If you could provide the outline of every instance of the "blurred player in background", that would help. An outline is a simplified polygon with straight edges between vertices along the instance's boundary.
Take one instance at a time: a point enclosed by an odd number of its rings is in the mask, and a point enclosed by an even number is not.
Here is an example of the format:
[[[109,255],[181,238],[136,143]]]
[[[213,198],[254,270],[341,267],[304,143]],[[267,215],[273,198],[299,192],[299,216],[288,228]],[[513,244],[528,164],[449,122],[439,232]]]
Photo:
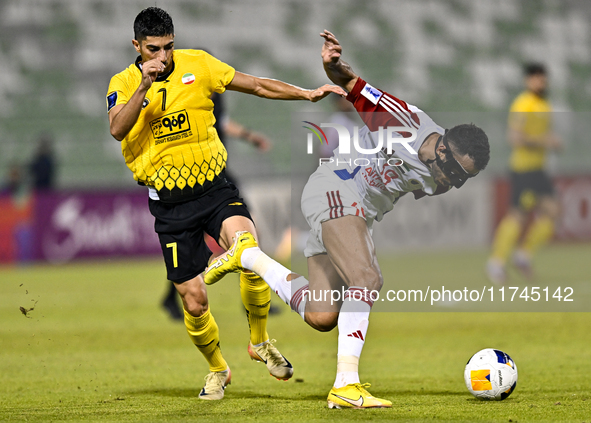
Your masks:
[[[107,96],[110,130],[113,137],[122,142],[122,153],[137,182],[148,187],[150,211],[155,218],[155,228],[161,244],[169,280],[173,281],[182,298],[186,325],[189,336],[208,362],[210,371],[198,398],[214,400],[223,398],[225,388],[231,378],[230,370],[221,352],[218,327],[209,309],[207,294],[201,274],[206,267],[211,253],[204,241],[204,233],[209,233],[224,249],[231,247],[236,232],[245,231],[256,234],[249,212],[238,191],[224,176],[227,153],[215,130],[212,95],[230,89],[271,99],[319,101],[331,92],[344,93],[341,88],[327,85],[315,90],[306,90],[280,81],[243,74],[201,50],[174,50],[174,25],[168,13],[158,7],[149,7],[138,14],[134,22],[134,38],[132,42],[139,55],[133,64],[111,79]],[[265,362],[270,373],[279,379],[289,379],[293,373],[292,366],[269,341],[266,329],[270,292],[263,280],[255,274],[242,272],[240,276],[241,298],[249,313],[250,339],[248,352],[253,359]]]
[[[416,140],[397,144],[395,151],[388,153],[385,147],[371,154],[354,151],[347,155],[335,150],[333,160],[320,166],[310,178],[303,191],[301,204],[304,215],[311,229],[305,253],[308,260],[309,281],[274,262],[257,248],[251,234],[241,234],[230,252],[213,261],[205,273],[205,283],[215,283],[228,272],[246,268],[262,276],[275,292],[312,327],[320,331],[329,331],[338,326],[338,358],[336,379],[328,397],[328,408],[384,408],[393,405],[390,401],[374,397],[367,391],[369,384],[361,384],[358,373],[359,359],[366,339],[370,312],[383,281],[371,234],[373,221],[380,221],[400,198],[411,191],[416,198],[445,193],[453,187],[458,188],[485,168],[489,160],[489,145],[487,135],[475,125],[459,125],[447,131],[419,109],[365,82],[341,58],[342,49],[335,36],[326,30],[320,35],[325,39],[322,51],[324,68],[330,80],[349,91],[347,98],[353,105],[366,125],[359,132],[359,145],[365,149],[374,149],[381,128],[396,126],[416,130]],[[401,131],[396,134],[401,142],[408,132]],[[334,302],[333,293],[345,293]]]
[[[32,186],[34,190],[38,192],[45,191],[50,191],[55,188],[56,170],[56,160],[53,148],[53,137],[46,133],[40,136],[38,143],[37,150],[29,166],[29,170],[32,180]]]
[[[559,213],[559,207],[550,178],[545,171],[546,159],[549,151],[560,151],[563,145],[562,141],[552,130],[552,107],[546,98],[548,82],[546,69],[542,64],[532,63],[524,67],[526,90],[519,95],[511,105],[508,122],[508,140],[512,148],[510,160],[511,208],[497,228],[492,246],[492,252],[486,267],[487,274],[492,283],[503,284],[506,280],[506,264],[513,252],[513,262],[526,278],[531,279],[533,275],[531,263],[534,253],[552,238],[556,219]],[[536,212],[535,218],[525,234],[521,242],[519,242],[528,214],[531,210]]]
[[[239,123],[231,119],[227,116],[224,98],[221,94],[214,92],[211,98],[213,105],[213,111],[215,120],[214,127],[218,134],[220,141],[225,145],[228,137],[242,140],[256,147],[259,151],[264,152],[268,151],[272,145],[269,139],[262,134],[248,129]],[[173,282],[168,281],[166,294],[161,304],[173,320],[184,320],[184,314],[178,300],[178,292]],[[225,174],[227,181],[240,189],[237,179],[226,169]],[[206,242],[211,250],[219,249],[220,247],[216,245],[212,238],[206,235]],[[270,305],[270,315],[275,308]],[[217,254],[221,253],[218,250]]]

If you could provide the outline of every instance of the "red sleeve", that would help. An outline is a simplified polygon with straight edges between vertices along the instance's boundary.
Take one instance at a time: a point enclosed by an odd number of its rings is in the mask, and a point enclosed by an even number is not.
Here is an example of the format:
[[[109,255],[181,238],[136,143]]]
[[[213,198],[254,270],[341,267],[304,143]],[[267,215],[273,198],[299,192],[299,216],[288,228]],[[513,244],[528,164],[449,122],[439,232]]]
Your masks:
[[[411,112],[407,103],[387,93],[372,86],[359,77],[352,91],[347,95],[347,100],[353,104],[362,119],[371,131],[377,131],[380,126],[384,127],[389,126],[400,126],[413,127],[418,130],[420,124],[420,120],[416,113]]]

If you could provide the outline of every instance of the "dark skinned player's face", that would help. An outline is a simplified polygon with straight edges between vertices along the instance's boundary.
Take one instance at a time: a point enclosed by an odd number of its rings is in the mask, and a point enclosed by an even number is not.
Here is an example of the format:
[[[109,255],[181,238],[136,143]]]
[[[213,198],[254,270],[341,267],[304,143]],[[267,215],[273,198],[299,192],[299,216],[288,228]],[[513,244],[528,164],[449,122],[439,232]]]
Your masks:
[[[142,63],[150,60],[157,59],[163,63],[165,67],[161,73],[165,73],[169,72],[172,66],[172,57],[174,49],[174,34],[160,37],[149,36],[140,41],[132,40],[132,42],[137,52],[141,55]]]

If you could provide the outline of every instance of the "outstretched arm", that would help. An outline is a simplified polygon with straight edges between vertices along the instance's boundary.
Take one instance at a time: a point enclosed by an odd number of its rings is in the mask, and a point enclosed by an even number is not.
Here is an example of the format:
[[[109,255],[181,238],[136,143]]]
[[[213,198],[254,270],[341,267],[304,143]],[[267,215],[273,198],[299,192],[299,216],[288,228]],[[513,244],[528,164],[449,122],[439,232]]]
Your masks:
[[[357,82],[358,76],[353,71],[350,65],[342,60],[341,59],[342,48],[339,42],[333,34],[327,30],[324,30],[320,35],[325,41],[323,45],[321,54],[325,71],[330,80],[350,92]]]
[[[508,134],[508,138],[509,144],[513,147],[520,147],[537,148],[542,147],[549,150],[560,152],[563,148],[563,142],[561,138],[552,132],[539,136],[530,136],[521,131],[513,129],[509,129]]]
[[[339,87],[328,84],[314,90],[307,90],[275,79],[263,78],[257,77],[239,72],[236,72],[234,78],[230,84],[226,86],[227,89],[250,94],[269,99],[294,100],[307,100],[314,102],[321,100],[332,92],[341,95],[346,95],[347,93]]]
[[[509,119],[508,138],[509,144],[513,147],[540,148],[541,147],[546,149],[561,152],[563,147],[563,142],[561,138],[551,131],[538,136],[532,136],[527,134],[524,129],[526,124],[526,112],[510,112]]]
[[[239,123],[231,119],[227,119],[224,123],[224,128],[225,132],[228,136],[244,140],[252,144],[257,148],[262,151],[268,151],[272,145],[270,140],[266,136],[262,134],[248,129]]]

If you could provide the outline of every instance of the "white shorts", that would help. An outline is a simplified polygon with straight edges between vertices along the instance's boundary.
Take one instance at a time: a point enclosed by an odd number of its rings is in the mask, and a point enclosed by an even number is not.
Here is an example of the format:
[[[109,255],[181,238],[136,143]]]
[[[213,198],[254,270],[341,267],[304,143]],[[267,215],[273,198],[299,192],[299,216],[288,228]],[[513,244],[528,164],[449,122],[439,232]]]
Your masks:
[[[328,164],[320,166],[310,177],[302,192],[301,205],[302,211],[310,229],[310,233],[304,253],[305,257],[326,253],[322,238],[322,222],[348,215],[359,216],[365,219],[365,211],[362,206],[360,197],[353,179],[344,180],[337,176]],[[372,228],[368,226],[370,233]]]

